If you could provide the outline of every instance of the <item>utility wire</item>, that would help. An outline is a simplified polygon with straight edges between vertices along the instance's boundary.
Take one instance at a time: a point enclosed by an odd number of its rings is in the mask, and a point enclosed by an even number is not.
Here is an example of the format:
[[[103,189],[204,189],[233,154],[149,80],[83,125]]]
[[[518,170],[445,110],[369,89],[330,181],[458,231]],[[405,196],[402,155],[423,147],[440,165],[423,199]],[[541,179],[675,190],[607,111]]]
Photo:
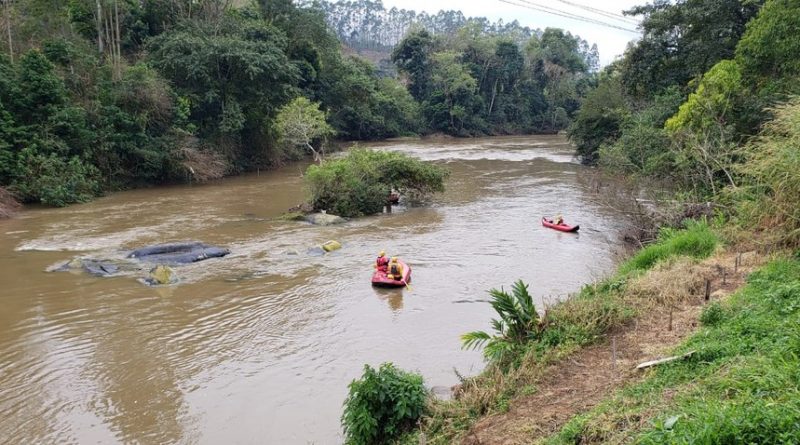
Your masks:
[[[513,0],[531,6],[552,14],[560,15],[579,20],[602,25],[600,26],[618,27],[627,31],[636,32],[636,31],[627,28],[623,28],[618,24],[608,22],[603,19],[581,15],[577,13],[543,5],[529,0]]]
[[[599,20],[579,15],[533,3],[525,0],[517,0],[524,3],[519,3],[509,0],[497,0],[503,3],[549,14],[563,17],[575,20],[607,27],[617,29],[631,33],[640,34],[639,31],[634,30]]]
[[[638,21],[627,16],[620,14],[595,8],[593,7],[566,0],[556,0],[562,3],[582,9],[603,16],[620,21],[631,24],[638,25]]]

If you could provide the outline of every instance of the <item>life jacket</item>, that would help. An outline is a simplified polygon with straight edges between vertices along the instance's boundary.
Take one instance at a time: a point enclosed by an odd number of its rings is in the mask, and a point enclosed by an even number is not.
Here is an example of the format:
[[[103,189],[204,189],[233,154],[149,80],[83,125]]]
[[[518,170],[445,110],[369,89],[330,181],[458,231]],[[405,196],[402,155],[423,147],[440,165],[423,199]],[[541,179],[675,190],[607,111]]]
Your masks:
[[[399,263],[391,263],[390,266],[390,274],[397,276],[400,276],[402,272],[402,268]]]
[[[385,270],[388,264],[389,264],[389,260],[386,256],[382,256],[377,258],[376,262],[378,269],[380,269]]]

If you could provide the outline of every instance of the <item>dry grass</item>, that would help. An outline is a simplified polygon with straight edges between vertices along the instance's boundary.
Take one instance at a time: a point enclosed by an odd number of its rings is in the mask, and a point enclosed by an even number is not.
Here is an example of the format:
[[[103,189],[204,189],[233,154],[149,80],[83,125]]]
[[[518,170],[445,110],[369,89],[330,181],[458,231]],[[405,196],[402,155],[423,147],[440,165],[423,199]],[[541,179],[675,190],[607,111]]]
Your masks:
[[[18,211],[21,206],[15,198],[9,191],[2,187],[0,187],[0,219],[4,218],[8,218],[14,215]]]
[[[179,150],[179,155],[182,160],[181,164],[191,176],[193,180],[201,182],[222,178],[230,169],[230,165],[222,154],[209,150],[200,148],[198,140],[195,137],[187,136]]]
[[[670,306],[687,300],[694,297],[702,296],[705,289],[705,281],[711,278],[712,273],[707,267],[693,259],[683,257],[657,265],[647,273],[633,279],[628,283],[625,294],[626,298],[635,300],[635,303],[640,310],[657,306]]]

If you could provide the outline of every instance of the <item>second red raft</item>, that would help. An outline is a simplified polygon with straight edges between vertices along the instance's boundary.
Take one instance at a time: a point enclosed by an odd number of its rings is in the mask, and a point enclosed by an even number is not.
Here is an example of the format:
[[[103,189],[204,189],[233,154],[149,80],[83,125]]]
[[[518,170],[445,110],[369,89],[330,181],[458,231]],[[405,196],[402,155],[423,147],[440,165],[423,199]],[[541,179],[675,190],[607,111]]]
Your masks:
[[[556,224],[551,220],[549,220],[543,216],[542,221],[542,225],[546,227],[565,232],[577,232],[580,227],[579,225],[571,226],[563,223],[561,224]]]

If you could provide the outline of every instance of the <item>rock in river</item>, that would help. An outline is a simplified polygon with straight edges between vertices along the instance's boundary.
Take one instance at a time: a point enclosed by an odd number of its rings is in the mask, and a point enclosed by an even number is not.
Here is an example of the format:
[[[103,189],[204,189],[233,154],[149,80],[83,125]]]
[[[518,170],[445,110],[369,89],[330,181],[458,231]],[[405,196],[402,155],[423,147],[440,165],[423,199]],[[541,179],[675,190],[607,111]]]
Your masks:
[[[177,277],[173,270],[169,267],[164,265],[159,265],[150,270],[149,277],[144,280],[145,283],[149,285],[166,285],[173,284],[177,282]]]
[[[183,243],[174,243],[154,245],[134,250],[127,257],[146,262],[170,265],[178,265],[191,263],[211,258],[223,257],[231,253],[228,249],[212,246],[199,242],[185,242]]]
[[[315,225],[325,226],[341,224],[347,221],[339,216],[330,214],[322,213],[312,213],[305,216],[305,220]]]

